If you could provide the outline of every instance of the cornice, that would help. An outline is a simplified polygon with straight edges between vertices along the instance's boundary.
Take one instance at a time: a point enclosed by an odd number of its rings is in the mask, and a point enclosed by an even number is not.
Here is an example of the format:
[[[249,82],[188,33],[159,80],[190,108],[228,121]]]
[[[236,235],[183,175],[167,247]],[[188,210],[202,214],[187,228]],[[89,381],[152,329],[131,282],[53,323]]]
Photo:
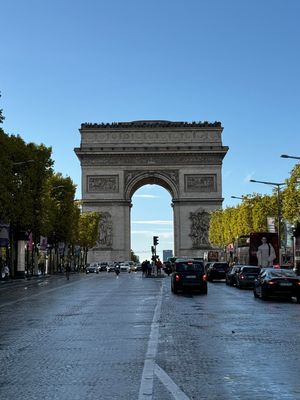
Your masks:
[[[86,122],[81,124],[81,129],[122,129],[135,128],[140,129],[147,128],[222,128],[221,122],[217,121],[213,122],[203,121],[195,122],[189,122],[158,120],[142,120],[140,121],[123,122],[101,123],[88,123]]]
[[[137,166],[137,165],[144,166],[158,166],[156,167],[166,166],[193,165],[221,165],[226,152],[215,152],[210,154],[196,153],[182,153],[178,154],[174,153],[162,154],[153,153],[141,154],[91,154],[83,152],[76,152],[77,155],[81,162],[81,165],[86,166],[90,165],[93,166]]]

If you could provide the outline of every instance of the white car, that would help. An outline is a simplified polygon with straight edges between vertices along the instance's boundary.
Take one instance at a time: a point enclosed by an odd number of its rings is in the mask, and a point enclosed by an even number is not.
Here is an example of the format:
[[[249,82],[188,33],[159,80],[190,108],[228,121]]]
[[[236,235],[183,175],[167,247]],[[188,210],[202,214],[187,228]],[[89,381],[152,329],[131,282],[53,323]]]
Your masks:
[[[120,271],[123,272],[131,272],[131,267],[129,263],[121,263],[120,266]]]

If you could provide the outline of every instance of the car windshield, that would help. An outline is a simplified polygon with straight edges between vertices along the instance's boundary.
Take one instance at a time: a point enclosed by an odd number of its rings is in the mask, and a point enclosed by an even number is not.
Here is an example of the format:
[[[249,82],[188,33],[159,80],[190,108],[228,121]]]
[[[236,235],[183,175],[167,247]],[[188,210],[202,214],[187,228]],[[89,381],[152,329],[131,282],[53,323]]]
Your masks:
[[[176,264],[176,271],[180,272],[189,271],[198,271],[203,272],[203,264],[201,263],[185,263],[184,262]]]
[[[213,266],[213,268],[217,269],[221,269],[228,268],[228,264],[224,263],[225,264],[220,264],[214,263]]]
[[[298,277],[294,271],[288,270],[273,270],[275,271],[270,271],[269,273],[271,277],[279,277],[277,278],[284,277],[289,277],[296,278]]]
[[[244,267],[242,271],[242,272],[247,273],[254,273],[258,274],[260,270],[260,269],[256,267],[257,268],[246,267],[246,268]]]

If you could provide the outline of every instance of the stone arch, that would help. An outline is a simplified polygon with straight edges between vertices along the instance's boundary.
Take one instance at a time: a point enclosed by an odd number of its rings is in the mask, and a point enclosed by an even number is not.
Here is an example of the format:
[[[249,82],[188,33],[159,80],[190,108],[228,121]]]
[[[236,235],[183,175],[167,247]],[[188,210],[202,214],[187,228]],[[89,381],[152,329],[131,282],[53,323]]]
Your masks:
[[[145,184],[157,184],[165,188],[171,195],[174,219],[174,250],[176,256],[202,257],[204,251],[209,248],[206,232],[209,212],[222,207],[222,162],[228,150],[228,146],[223,146],[221,137],[223,129],[220,122],[177,122],[158,120],[156,121],[140,121],[99,124],[83,123],[80,128],[81,138],[80,147],[74,150],[81,163],[82,179],[82,211],[95,211],[106,217],[104,227],[106,231],[99,239],[96,247],[89,252],[88,262],[99,261],[113,261],[128,260],[130,256],[130,214],[132,194]]]
[[[125,176],[125,185],[124,196],[126,200],[130,201],[135,191],[136,191],[143,186],[149,184],[151,185],[154,184],[161,186],[167,190],[171,196],[172,199],[177,199],[179,191],[178,186],[178,171],[153,171],[140,171],[128,172]]]

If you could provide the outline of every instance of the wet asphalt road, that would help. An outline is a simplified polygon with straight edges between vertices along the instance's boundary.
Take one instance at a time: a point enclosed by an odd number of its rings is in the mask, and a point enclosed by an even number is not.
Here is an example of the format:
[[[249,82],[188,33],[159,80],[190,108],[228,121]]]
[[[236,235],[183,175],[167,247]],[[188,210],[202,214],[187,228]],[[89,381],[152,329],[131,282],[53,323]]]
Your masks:
[[[82,274],[72,275],[69,282],[62,275],[24,282],[0,284],[0,399],[11,400],[43,399],[60,400],[111,400],[116,399],[127,400],[185,400],[189,399],[206,400],[300,400],[300,304],[282,301],[263,301],[254,299],[251,290],[240,290],[226,286],[223,282],[209,283],[208,296],[187,294],[174,295],[170,292],[169,277],[152,279],[142,278],[141,273],[122,273],[117,279],[113,272],[87,275]]]

